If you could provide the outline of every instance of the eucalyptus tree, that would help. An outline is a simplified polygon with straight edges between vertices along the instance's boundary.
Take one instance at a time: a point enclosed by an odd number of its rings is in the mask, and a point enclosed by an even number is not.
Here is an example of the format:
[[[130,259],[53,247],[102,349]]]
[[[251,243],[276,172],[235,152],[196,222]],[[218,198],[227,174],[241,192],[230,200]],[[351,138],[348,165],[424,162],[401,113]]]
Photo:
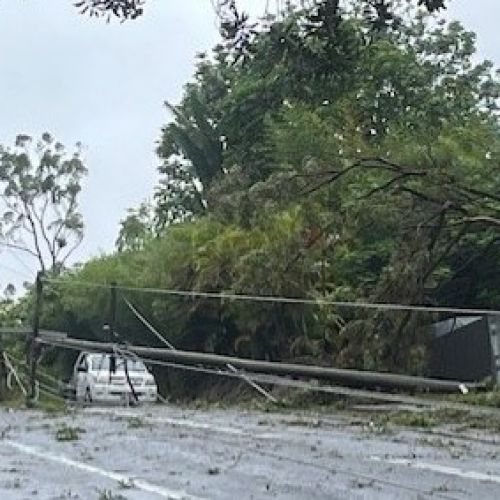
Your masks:
[[[13,147],[0,146],[0,247],[9,248],[35,258],[40,271],[59,272],[72,254],[82,241],[84,225],[78,202],[82,180],[88,171],[81,157],[81,147],[78,143],[72,152],[68,152],[65,147],[48,133],[44,133],[38,141],[27,135],[18,135]]]

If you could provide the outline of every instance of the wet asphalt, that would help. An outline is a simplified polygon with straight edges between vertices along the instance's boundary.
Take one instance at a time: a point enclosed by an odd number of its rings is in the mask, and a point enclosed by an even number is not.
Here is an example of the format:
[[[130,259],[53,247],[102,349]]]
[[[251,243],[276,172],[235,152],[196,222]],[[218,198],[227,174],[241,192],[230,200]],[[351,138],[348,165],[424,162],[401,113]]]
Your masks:
[[[64,414],[47,414],[42,412],[0,409],[0,499],[94,499],[98,500],[139,499],[308,499],[411,499],[434,498],[463,499],[500,499],[500,436],[486,431],[464,431],[452,426],[425,429],[381,428],[373,422],[369,411],[357,417],[341,412],[269,412],[213,409],[195,410],[163,405],[140,408],[79,408]]]

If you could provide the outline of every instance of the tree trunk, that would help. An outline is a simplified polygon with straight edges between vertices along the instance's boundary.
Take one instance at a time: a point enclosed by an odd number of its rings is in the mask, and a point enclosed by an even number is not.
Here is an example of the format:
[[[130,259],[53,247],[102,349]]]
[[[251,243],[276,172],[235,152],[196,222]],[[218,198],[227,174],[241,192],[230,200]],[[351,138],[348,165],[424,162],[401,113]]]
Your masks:
[[[7,397],[7,385],[6,381],[7,377],[7,370],[5,364],[5,362],[2,349],[1,351],[0,349],[0,401],[5,401]]]

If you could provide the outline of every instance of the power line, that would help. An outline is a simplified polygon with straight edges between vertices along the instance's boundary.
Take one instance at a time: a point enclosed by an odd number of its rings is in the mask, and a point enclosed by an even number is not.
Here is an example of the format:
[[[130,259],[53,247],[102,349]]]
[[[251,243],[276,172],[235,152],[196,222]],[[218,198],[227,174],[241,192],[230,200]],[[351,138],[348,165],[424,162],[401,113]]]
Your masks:
[[[432,410],[439,410],[444,409],[468,412],[474,415],[499,417],[499,410],[495,408],[459,403],[451,401],[413,396],[404,394],[383,392],[376,390],[358,389],[329,384],[324,385],[282,376],[242,371],[233,372],[216,368],[209,368],[205,366],[184,364],[179,362],[154,359],[147,356],[140,356],[128,349],[128,346],[115,346],[114,350],[120,357],[138,359],[148,365],[155,365],[185,371],[189,371],[241,380],[243,375],[249,380],[263,384],[287,387],[293,389],[300,389],[308,391],[326,393],[346,397],[413,405],[421,407],[426,407]],[[47,374],[42,374],[59,386],[61,382]],[[56,342],[42,342],[51,344],[56,347],[67,348],[67,346],[60,345]],[[21,370],[26,370],[26,366],[21,366]],[[23,364],[14,358],[17,363]],[[48,386],[42,383],[44,387]]]
[[[176,350],[174,346],[155,329],[138,311],[125,297],[122,297],[124,301],[127,305],[142,323],[165,345],[170,349]],[[260,386],[255,382],[246,377],[244,373],[239,371],[231,364],[227,362],[227,366],[231,372],[239,374],[240,378],[256,390],[262,395],[272,402],[277,403],[277,399]]]
[[[248,379],[263,384],[286,387],[293,389],[299,389],[314,392],[325,393],[350,398],[366,399],[378,401],[412,405],[428,408],[430,410],[451,410],[467,412],[473,415],[484,416],[500,417],[500,410],[492,407],[466,404],[447,400],[428,398],[397,393],[391,393],[372,390],[344,387],[337,385],[325,385],[294,379],[288,377],[249,372],[243,372]],[[197,366],[154,359],[138,355],[126,348],[117,348],[117,353],[124,357],[128,356],[134,359],[140,360],[147,365],[153,365],[180,370],[188,371],[241,380],[241,372],[233,372],[215,368],[209,368],[205,366]]]
[[[117,289],[128,291],[137,291],[145,293],[152,293],[175,296],[195,298],[205,298],[225,300],[254,301],[252,302],[274,303],[333,306],[337,307],[370,309],[396,311],[403,311],[476,315],[491,315],[500,316],[500,310],[486,309],[462,308],[438,306],[411,305],[395,303],[377,303],[362,301],[336,301],[318,298],[314,299],[279,296],[273,296],[208,292],[192,290],[181,290],[132,286],[116,285]],[[44,282],[72,286],[80,286],[94,288],[110,289],[112,285],[108,284],[75,280],[67,280],[51,278],[43,278]]]
[[[126,304],[130,309],[143,324],[165,345],[170,349],[175,350],[175,347],[162,335],[151,325],[144,316],[140,314],[138,310],[129,302],[127,298],[123,297],[122,298]]]

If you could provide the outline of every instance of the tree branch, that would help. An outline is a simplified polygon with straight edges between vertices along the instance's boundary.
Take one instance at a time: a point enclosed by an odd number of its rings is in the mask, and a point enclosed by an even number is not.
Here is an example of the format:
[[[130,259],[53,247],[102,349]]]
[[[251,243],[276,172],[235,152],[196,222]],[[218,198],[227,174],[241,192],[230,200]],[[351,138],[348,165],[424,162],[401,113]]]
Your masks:
[[[364,157],[342,170],[329,170],[319,171],[308,174],[301,174],[302,177],[313,176],[317,177],[331,174],[331,177],[323,181],[309,189],[300,193],[300,195],[309,195],[327,185],[336,181],[357,168],[376,170],[384,170],[399,174],[396,179],[388,182],[388,186],[382,186],[374,190],[374,193],[368,193],[366,197],[370,196],[376,192],[382,190],[403,178],[409,176],[418,176],[423,177],[427,176],[427,172],[422,170],[409,169],[408,167],[404,167],[395,163],[380,157]]]
[[[488,198],[495,201],[500,202],[500,196],[481,190],[460,185],[457,185],[459,189],[473,195],[477,196],[481,198]]]
[[[12,243],[1,241],[0,242],[0,246],[4,246],[4,247],[13,249],[23,251],[38,259],[38,257],[37,253],[24,246],[15,244],[16,243]]]
[[[34,244],[36,250],[36,254],[41,267],[41,271],[45,271],[45,263],[43,259],[43,255],[40,247],[38,235],[34,220],[27,202],[23,200],[23,204],[25,209],[26,216],[30,224],[31,228],[31,232]]]
[[[434,271],[437,267],[449,254],[452,249],[457,245],[461,238],[465,235],[468,226],[464,226],[458,233],[455,237],[450,240],[443,251],[442,251],[438,257],[429,268],[426,272],[423,277],[423,284],[427,279]]]
[[[76,242],[64,256],[60,261],[60,262],[63,267],[67,260],[80,245],[82,243],[83,239],[83,235],[79,235],[79,236]]]
[[[422,193],[413,189],[414,188],[409,188],[405,186],[403,186],[398,189],[402,192],[405,192],[423,200],[436,205],[442,206],[443,203],[442,200],[437,199],[430,196]]]
[[[462,224],[465,223],[474,223],[483,224],[489,226],[500,227],[500,219],[485,215],[481,215],[479,216],[475,216],[465,217],[458,222]]]
[[[54,252],[47,234],[45,228],[44,222],[45,216],[49,201],[46,194],[45,199],[39,216],[36,209],[33,209],[32,213],[39,226],[41,234],[47,246],[48,250],[52,257],[52,260],[54,260]]]
[[[382,191],[388,188],[399,181],[407,177],[416,176],[424,176],[427,174],[424,172],[407,172],[399,175],[391,179],[385,183],[376,187],[372,189],[367,193],[359,197],[360,200],[369,198],[378,192]]]

